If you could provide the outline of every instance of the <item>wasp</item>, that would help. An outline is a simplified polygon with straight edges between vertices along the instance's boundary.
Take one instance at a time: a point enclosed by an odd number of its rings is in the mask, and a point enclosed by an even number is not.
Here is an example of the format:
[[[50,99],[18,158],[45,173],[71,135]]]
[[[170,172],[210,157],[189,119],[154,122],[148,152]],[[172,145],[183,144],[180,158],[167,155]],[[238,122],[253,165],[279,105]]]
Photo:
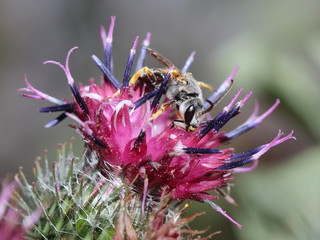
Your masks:
[[[183,72],[179,69],[169,60],[157,52],[147,47],[147,52],[163,65],[164,65],[164,68],[153,68],[143,67],[134,74],[130,80],[129,85],[138,83],[145,84],[146,91],[150,91],[159,88],[166,75],[170,71],[170,78],[164,89],[164,95],[167,97],[168,101],[164,102],[158,111],[153,114],[150,120],[157,118],[166,108],[174,104],[176,108],[176,113],[179,119],[173,121],[173,123],[183,128],[187,131],[194,131],[199,125],[204,114],[208,112],[213,108],[213,104],[207,100],[211,104],[208,109],[204,110],[204,101],[201,87],[204,87],[214,91],[215,89],[205,83],[197,81],[190,72]]]

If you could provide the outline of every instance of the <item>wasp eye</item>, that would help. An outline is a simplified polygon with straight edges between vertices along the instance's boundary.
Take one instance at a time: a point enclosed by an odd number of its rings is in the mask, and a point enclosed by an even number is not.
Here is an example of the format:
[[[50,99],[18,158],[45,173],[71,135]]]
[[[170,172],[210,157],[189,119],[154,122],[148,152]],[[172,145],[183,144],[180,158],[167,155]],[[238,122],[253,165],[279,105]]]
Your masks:
[[[184,114],[184,120],[187,125],[191,125],[190,124],[194,117],[195,113],[195,108],[192,104],[191,106],[189,106],[186,110]]]

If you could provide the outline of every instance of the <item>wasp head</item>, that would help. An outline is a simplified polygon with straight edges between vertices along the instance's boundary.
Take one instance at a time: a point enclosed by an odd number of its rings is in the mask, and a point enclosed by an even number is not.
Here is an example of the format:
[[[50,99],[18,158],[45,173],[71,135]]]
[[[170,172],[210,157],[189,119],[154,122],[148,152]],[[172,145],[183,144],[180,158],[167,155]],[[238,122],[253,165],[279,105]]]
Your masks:
[[[179,115],[183,118],[185,124],[186,130],[187,131],[194,131],[198,126],[200,122],[202,117],[203,105],[202,101],[198,98],[194,98],[183,102],[178,106]]]

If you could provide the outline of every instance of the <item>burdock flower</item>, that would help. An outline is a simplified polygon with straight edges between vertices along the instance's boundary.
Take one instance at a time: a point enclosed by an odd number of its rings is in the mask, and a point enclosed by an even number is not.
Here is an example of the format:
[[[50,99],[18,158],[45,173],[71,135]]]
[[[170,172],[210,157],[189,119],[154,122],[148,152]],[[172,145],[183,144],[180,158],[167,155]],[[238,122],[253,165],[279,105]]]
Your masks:
[[[113,73],[112,54],[112,34],[116,17],[112,17],[108,33],[101,27],[101,34],[104,51],[104,61],[93,55],[93,60],[102,71],[104,75],[98,83],[91,79],[88,85],[76,85],[69,67],[69,60],[71,55],[77,47],[71,49],[67,55],[65,64],[53,61],[44,62],[57,65],[64,71],[74,98],[69,102],[52,97],[36,89],[25,79],[27,87],[19,90],[26,92],[21,95],[32,98],[47,100],[56,105],[48,107],[41,108],[39,112],[63,112],[56,118],[45,126],[52,127],[68,116],[78,124],[72,126],[81,136],[89,150],[96,153],[98,161],[97,167],[103,175],[116,183],[118,181],[124,182],[131,186],[134,193],[140,194],[143,207],[151,205],[146,202],[151,200],[157,202],[163,192],[169,195],[171,200],[176,200],[180,201],[189,199],[208,203],[215,209],[234,222],[237,226],[241,226],[233,220],[223,211],[211,201],[221,195],[231,202],[234,201],[221,188],[227,186],[233,177],[233,173],[253,170],[257,165],[259,157],[273,147],[289,139],[293,139],[292,133],[283,137],[281,130],[271,142],[237,154],[232,147],[224,147],[235,138],[257,126],[279,105],[279,100],[264,113],[258,116],[258,105],[247,121],[232,131],[228,132],[221,130],[227,122],[238,114],[252,93],[246,94],[242,99],[238,100],[243,90],[239,90],[228,105],[215,117],[211,117],[209,112],[210,108],[218,103],[229,91],[238,68],[234,69],[230,75],[213,93],[205,102],[202,98],[202,93],[196,91],[185,98],[182,97],[184,89],[179,87],[180,92],[172,97],[169,93],[177,82],[185,87],[189,84],[191,80],[184,80],[185,75],[193,79],[193,76],[187,72],[195,54],[192,52],[181,71],[163,59],[159,61],[166,66],[158,69],[150,68],[143,68],[146,55],[153,51],[149,49],[151,34],[148,33],[143,43],[135,68],[136,75],[132,71],[138,40],[138,36],[135,40],[129,55],[122,81],[118,81]],[[185,103],[190,99],[196,100],[192,103]],[[200,86],[208,86],[200,82]],[[251,164],[248,168],[243,166]]]

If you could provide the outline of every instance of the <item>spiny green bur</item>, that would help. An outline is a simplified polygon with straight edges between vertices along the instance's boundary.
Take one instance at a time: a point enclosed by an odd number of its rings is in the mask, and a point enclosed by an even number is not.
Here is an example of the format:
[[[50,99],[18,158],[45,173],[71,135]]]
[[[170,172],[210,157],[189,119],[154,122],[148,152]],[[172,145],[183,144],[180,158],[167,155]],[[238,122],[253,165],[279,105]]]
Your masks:
[[[63,144],[58,146],[57,159],[50,168],[46,154],[45,153],[43,159],[37,158],[34,165],[35,182],[29,184],[21,168],[15,178],[20,191],[15,193],[15,197],[20,207],[26,216],[30,215],[35,209],[42,209],[42,215],[32,230],[28,231],[28,238],[33,239],[110,239],[114,233],[114,222],[116,217],[116,213],[120,206],[119,195],[115,194],[107,194],[109,187],[114,193],[115,187],[93,167],[92,159],[96,159],[93,153],[87,152],[82,158],[78,158],[73,155],[72,146],[72,141],[68,144]]]

